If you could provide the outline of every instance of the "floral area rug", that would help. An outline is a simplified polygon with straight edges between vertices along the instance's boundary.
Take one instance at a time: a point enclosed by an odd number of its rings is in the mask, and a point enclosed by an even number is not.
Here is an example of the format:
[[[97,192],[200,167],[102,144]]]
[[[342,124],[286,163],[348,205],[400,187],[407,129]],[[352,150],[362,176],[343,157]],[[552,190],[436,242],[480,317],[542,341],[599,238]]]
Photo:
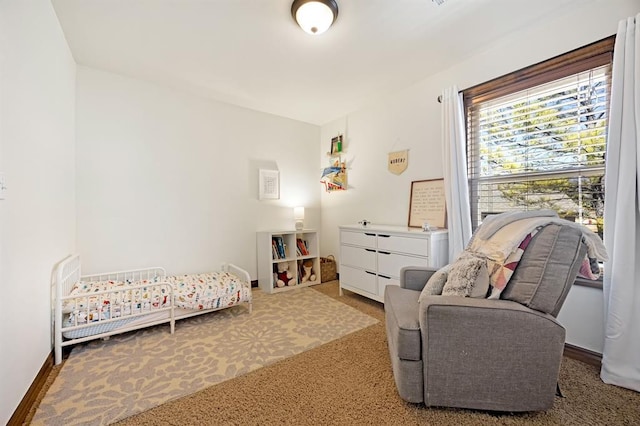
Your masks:
[[[178,321],[174,335],[170,334],[168,324],[115,336],[106,341],[97,340],[75,346],[35,413],[32,424],[36,425],[109,424],[159,405],[173,399],[184,396],[313,348],[374,324],[377,320],[310,288],[303,288],[270,295],[254,288],[252,313],[243,305]]]

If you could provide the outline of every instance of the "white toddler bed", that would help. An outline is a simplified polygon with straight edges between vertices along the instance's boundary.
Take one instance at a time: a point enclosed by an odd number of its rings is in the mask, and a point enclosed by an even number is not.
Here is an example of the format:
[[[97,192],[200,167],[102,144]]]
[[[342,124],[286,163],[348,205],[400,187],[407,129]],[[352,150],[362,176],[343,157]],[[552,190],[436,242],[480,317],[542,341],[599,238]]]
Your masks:
[[[174,276],[168,276],[163,268],[156,267],[82,276],[80,256],[76,254],[68,257],[57,265],[52,291],[54,307],[54,342],[55,364],[62,362],[62,347],[164,323],[170,323],[170,331],[174,334],[175,320],[247,303],[251,313],[252,302],[251,281],[248,272],[232,264],[224,264],[220,272]]]

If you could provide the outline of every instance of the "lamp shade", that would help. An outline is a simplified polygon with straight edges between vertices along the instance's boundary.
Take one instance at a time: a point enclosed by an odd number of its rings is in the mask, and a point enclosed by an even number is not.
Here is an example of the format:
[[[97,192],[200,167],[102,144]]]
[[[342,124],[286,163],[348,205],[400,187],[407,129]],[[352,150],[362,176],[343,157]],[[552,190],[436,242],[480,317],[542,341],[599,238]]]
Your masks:
[[[318,35],[324,33],[333,23],[336,19],[338,14],[338,7],[335,0],[295,0],[292,5],[291,12],[294,19],[303,30],[308,33],[314,35]]]
[[[297,231],[303,230],[304,226],[304,207],[294,207],[294,211],[295,227]]]

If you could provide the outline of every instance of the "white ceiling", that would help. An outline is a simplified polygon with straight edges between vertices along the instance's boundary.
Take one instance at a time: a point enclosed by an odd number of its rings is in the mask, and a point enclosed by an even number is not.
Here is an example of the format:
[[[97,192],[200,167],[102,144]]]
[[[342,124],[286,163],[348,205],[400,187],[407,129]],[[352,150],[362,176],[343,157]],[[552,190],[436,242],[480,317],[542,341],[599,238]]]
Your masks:
[[[51,0],[77,64],[138,78],[189,91],[217,100],[314,124],[321,125],[358,109],[369,100],[406,87],[465,58],[478,49],[521,27],[571,7],[582,0],[447,0],[439,6],[431,0],[338,0],[339,16],[334,25],[322,36],[310,36],[297,27],[290,14],[291,0]]]

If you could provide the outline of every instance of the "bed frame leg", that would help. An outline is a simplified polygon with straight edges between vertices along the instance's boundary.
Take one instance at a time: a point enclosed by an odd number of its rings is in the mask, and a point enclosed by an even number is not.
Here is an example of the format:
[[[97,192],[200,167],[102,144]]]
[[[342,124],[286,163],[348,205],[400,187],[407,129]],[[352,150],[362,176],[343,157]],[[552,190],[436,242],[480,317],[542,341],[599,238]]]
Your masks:
[[[54,362],[55,360],[54,365],[57,365],[61,363],[62,359],[62,347],[56,344],[55,347],[54,354],[55,352]]]

